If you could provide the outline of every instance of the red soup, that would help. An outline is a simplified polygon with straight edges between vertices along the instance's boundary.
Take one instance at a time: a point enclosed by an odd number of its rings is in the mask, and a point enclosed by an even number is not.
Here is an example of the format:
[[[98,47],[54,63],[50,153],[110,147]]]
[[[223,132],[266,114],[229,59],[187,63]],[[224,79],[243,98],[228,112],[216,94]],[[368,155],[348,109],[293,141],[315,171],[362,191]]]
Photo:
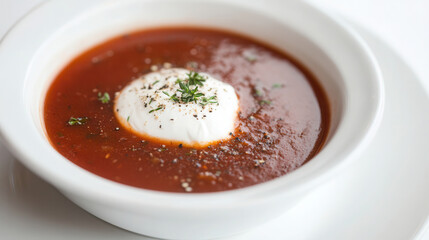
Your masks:
[[[160,28],[131,33],[107,41],[85,52],[69,63],[54,80],[47,93],[44,108],[44,118],[46,130],[51,143],[59,153],[77,165],[93,173],[116,182],[147,189],[174,192],[213,192],[241,188],[268,181],[291,172],[309,161],[321,148],[327,136],[330,118],[328,102],[324,93],[314,76],[295,60],[273,48],[249,38],[228,32],[210,29],[188,28]],[[114,113],[114,96],[131,81],[142,75],[158,69],[170,67],[189,69],[196,72],[205,72],[233,86],[239,99],[239,110],[234,132],[228,140],[220,141],[204,147],[185,147],[185,145],[137,136],[121,126]]]

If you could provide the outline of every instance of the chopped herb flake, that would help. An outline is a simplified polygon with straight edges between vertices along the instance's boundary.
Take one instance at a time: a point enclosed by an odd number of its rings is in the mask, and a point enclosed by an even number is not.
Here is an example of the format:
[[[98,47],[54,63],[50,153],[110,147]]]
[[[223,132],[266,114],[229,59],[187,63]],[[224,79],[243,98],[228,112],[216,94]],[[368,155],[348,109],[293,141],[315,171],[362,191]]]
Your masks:
[[[150,113],[161,110],[162,109],[164,108],[162,107],[158,107],[158,108],[150,110],[149,113]]]
[[[105,92],[103,95],[100,91],[98,94],[98,100],[102,102],[104,104],[106,104],[110,102],[110,97],[109,93]]]
[[[174,83],[179,85],[179,89],[172,95],[165,91],[161,91],[167,96],[170,97],[170,100],[180,103],[188,103],[192,102],[196,103],[200,102],[200,105],[204,106],[211,103],[218,103],[215,96],[205,98],[203,93],[198,91],[199,90],[199,86],[203,86],[204,82],[207,81],[205,77],[196,72],[192,71],[186,74],[188,78],[184,80],[178,79]],[[152,101],[152,98],[149,103],[149,105]]]
[[[283,88],[284,86],[284,84],[274,84],[273,83],[272,88]]]
[[[180,100],[185,103],[193,102],[197,103],[197,99],[205,95],[202,93],[198,92],[198,86],[192,89],[190,86],[191,86],[189,82],[179,81],[179,85],[180,89],[176,90],[181,93],[181,95]]]
[[[174,95],[171,96],[170,99],[176,102],[177,102],[181,101],[177,98],[177,94],[175,92]]]
[[[162,91],[166,96],[170,97],[170,99],[176,102],[180,101],[179,100],[177,97],[176,93],[173,94],[175,95],[170,96],[169,93],[165,92],[166,91]]]
[[[258,97],[260,97],[264,95],[264,93],[261,89],[257,88],[254,88],[254,95]]]
[[[200,103],[203,107],[204,106],[210,103],[218,103],[216,99],[216,96],[212,96],[208,98],[204,97],[201,99]]]
[[[88,117],[79,117],[77,118],[71,117],[68,122],[68,125],[72,126],[77,125],[83,125],[88,121]]]
[[[187,74],[188,77],[188,81],[190,86],[195,85],[203,86],[203,84],[206,80],[205,78],[198,73],[196,72],[191,71],[191,72]]]
[[[262,100],[258,102],[260,103],[258,104],[263,105],[270,105],[272,102],[268,100]]]

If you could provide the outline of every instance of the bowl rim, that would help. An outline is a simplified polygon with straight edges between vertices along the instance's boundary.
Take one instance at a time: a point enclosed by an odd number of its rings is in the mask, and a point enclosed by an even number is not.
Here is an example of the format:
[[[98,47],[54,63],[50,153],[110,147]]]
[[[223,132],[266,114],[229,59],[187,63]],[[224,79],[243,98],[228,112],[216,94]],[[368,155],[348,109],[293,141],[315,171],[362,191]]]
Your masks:
[[[249,204],[257,204],[279,195],[288,195],[302,192],[320,184],[336,174],[349,162],[361,153],[375,135],[377,129],[381,122],[384,105],[384,90],[381,72],[376,60],[370,49],[356,32],[340,20],[323,10],[319,9],[304,1],[287,1],[283,4],[293,4],[324,18],[331,28],[342,33],[350,43],[362,52],[361,60],[367,63],[368,67],[367,77],[374,82],[374,88],[371,92],[374,104],[371,108],[370,115],[365,123],[365,132],[360,135],[358,140],[350,144],[353,145],[328,166],[320,170],[310,169],[314,160],[322,157],[318,155],[308,163],[293,172],[267,182],[239,189],[218,192],[204,193],[180,193],[164,192],[137,188],[114,182],[95,175],[82,169],[82,174],[91,174],[94,182],[87,185],[81,185],[54,172],[51,168],[37,162],[35,155],[42,156],[46,153],[44,148],[37,148],[37,138],[35,145],[31,146],[32,150],[28,152],[28,147],[21,144],[28,136],[15,134],[22,126],[17,125],[24,122],[20,119],[13,121],[4,114],[0,114],[0,133],[4,139],[7,146],[20,161],[38,175],[68,195],[72,193],[82,197],[114,204],[118,203],[138,205],[146,205],[173,208],[178,208],[169,204],[175,201],[180,201],[180,208],[203,209],[207,208],[224,207],[226,203],[231,206],[241,204],[243,199],[252,200]],[[57,10],[58,6],[66,7],[65,0],[59,1],[46,1],[34,8],[10,29],[0,42],[0,62],[7,62],[6,45],[12,44],[15,39],[21,38],[22,32],[28,31],[34,20],[41,17],[46,12]],[[11,110],[14,108],[7,105],[6,90],[0,90],[0,111]],[[205,0],[199,2],[214,2],[222,4],[236,4],[241,5],[247,1],[241,0],[234,0],[230,1],[224,0]],[[107,186],[115,191],[108,192],[100,188],[94,188],[91,184],[102,186]],[[19,93],[13,100],[24,106],[25,102]],[[0,65],[0,71],[7,69],[5,65]],[[85,1],[66,2],[78,4]],[[22,92],[22,89],[12,89],[12,91]],[[299,176],[297,181],[292,181],[294,176]],[[100,0],[93,2],[100,5]],[[305,171],[312,173],[306,175]],[[50,19],[42,19],[46,22]],[[22,78],[16,81],[24,81]],[[16,111],[24,111],[23,108]],[[161,1],[171,1],[169,0],[157,0]]]

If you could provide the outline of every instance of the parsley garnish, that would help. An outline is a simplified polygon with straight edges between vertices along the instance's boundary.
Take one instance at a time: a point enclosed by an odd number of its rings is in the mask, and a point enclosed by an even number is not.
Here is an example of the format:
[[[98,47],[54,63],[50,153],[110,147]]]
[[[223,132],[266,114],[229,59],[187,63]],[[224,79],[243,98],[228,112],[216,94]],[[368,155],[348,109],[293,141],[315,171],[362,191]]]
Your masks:
[[[105,92],[103,95],[100,91],[98,94],[98,100],[102,102],[104,104],[106,104],[110,102],[110,97],[109,93]]]
[[[162,90],[163,93],[169,97],[170,97],[170,100],[172,100],[176,102],[179,102],[179,98],[178,100],[177,95],[175,92],[171,97],[167,92],[163,91]]]
[[[190,84],[189,80],[188,82],[178,81],[180,89],[176,90],[181,93],[181,95],[180,100],[185,103],[192,102],[197,102],[198,98],[199,98],[205,95],[204,94],[199,92],[198,91],[198,86],[192,89],[191,86],[196,84]]]
[[[149,113],[150,113],[163,109],[163,107],[159,106],[161,107],[159,107],[155,109],[150,110]]]
[[[130,116],[127,117],[127,122],[129,122],[130,118]]]
[[[187,79],[183,80],[177,79],[175,83],[179,85],[179,89],[172,95],[165,91],[161,92],[170,98],[169,99],[175,102],[189,103],[190,102],[199,103],[203,106],[212,103],[218,103],[215,96],[213,96],[206,98],[204,93],[199,92],[199,86],[203,86],[204,82],[207,81],[205,77],[196,72],[191,71],[190,73],[187,73]]]
[[[195,85],[203,86],[203,84],[206,80],[205,78],[198,73],[196,72],[191,71],[191,72],[187,74],[188,78],[188,82],[190,86]]]
[[[179,102],[180,101],[178,97],[177,99],[177,94],[175,93],[169,98],[172,100],[176,102]]]
[[[262,100],[258,102],[260,103],[258,104],[263,105],[270,105],[272,102],[269,100]]]
[[[283,88],[284,86],[284,84],[274,84],[273,83],[272,88]]]
[[[257,88],[254,88],[254,94],[258,97],[260,97],[264,95],[264,93],[261,89]]]
[[[204,97],[201,99],[200,103],[203,107],[204,106],[210,103],[218,103],[216,99],[216,96],[212,96],[208,98]]]
[[[258,102],[261,106],[266,105],[270,105],[272,102],[269,100],[263,99],[263,97],[267,94],[260,88],[254,87],[253,90],[253,95]]]
[[[79,125],[79,126],[83,125],[87,122],[88,118],[89,117],[79,117],[77,118],[71,117],[68,122],[68,123],[70,126]]]

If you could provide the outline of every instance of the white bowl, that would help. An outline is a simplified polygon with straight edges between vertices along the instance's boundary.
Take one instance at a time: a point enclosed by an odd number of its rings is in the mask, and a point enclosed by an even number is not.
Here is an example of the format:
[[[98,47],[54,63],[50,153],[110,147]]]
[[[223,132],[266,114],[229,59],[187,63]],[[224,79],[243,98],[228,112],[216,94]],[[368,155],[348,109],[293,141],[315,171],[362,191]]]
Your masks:
[[[237,233],[264,222],[282,213],[293,206],[307,193],[328,179],[341,172],[346,163],[355,158],[371,140],[381,120],[383,105],[383,91],[381,75],[374,57],[359,36],[335,19],[301,1],[191,0],[176,1],[172,0],[57,0],[48,2],[35,9],[18,23],[0,43],[0,131],[9,147],[25,166],[53,185],[74,202],[96,216],[117,226],[142,234],[162,238],[213,238]],[[134,30],[163,25],[186,25],[207,26],[231,30],[253,37],[291,54],[311,70],[318,78],[327,92],[331,104],[332,122],[328,140],[322,151],[306,164],[294,172],[271,181],[242,189],[215,193],[193,194],[170,193],[139,189],[107,180],[78,167],[54,150],[47,140],[42,119],[42,107],[46,90],[57,73],[75,56],[87,49],[111,37]]]

